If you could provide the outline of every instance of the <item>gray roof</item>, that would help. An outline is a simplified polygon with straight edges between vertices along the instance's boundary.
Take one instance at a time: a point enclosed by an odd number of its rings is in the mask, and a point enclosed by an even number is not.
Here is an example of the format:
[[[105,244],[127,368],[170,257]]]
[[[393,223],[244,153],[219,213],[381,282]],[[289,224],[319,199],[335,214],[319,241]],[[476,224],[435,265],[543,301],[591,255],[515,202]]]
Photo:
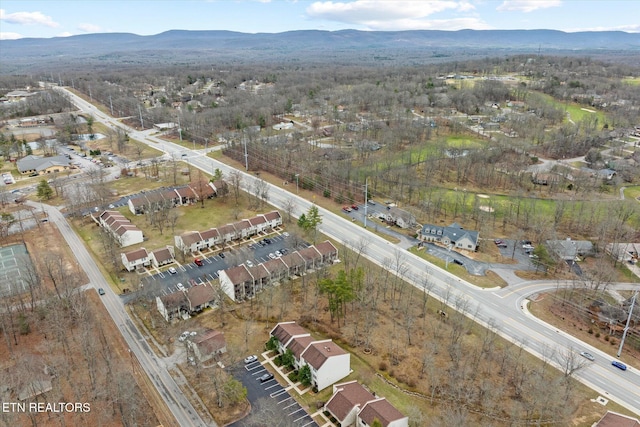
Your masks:
[[[32,155],[30,155],[16,161],[19,172],[23,173],[27,171],[34,170],[39,171],[47,168],[53,166],[59,166],[68,167],[70,164],[69,159],[65,156],[62,155],[50,157],[43,157]]]
[[[456,242],[466,237],[473,241],[477,246],[479,233],[476,231],[463,229],[459,224],[455,223],[445,227],[436,225],[427,224],[422,227],[421,232],[422,235],[428,235],[446,237],[453,242]]]
[[[593,244],[589,241],[577,241],[569,239],[564,240],[549,240],[546,242],[549,248],[558,256],[565,260],[574,260],[575,257],[589,254],[593,252]]]

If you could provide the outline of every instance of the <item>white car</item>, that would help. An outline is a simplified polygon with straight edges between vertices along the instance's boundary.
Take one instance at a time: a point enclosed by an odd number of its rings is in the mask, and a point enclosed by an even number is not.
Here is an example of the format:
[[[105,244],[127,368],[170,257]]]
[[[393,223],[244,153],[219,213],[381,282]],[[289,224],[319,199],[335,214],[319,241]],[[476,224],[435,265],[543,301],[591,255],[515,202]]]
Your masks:
[[[276,255],[273,253],[269,253],[268,256],[271,259],[276,259]]]
[[[257,361],[258,360],[257,356],[253,355],[252,355],[245,358],[244,361],[245,364],[249,364]]]
[[[174,267],[170,267],[168,270],[169,273],[172,274],[176,274],[177,272],[177,271]]]
[[[275,254],[276,257],[278,258],[282,257],[282,253],[280,251],[276,251]]]
[[[246,264],[248,267],[252,267],[255,265],[249,260],[248,261],[247,259]]]
[[[183,291],[185,290],[185,288],[183,284],[178,282],[176,286],[178,290]]]
[[[288,232],[284,232],[281,234],[285,237],[289,237],[289,233]]]
[[[185,339],[189,336],[189,332],[187,331],[186,331],[182,333],[178,339],[181,342],[185,341]]]

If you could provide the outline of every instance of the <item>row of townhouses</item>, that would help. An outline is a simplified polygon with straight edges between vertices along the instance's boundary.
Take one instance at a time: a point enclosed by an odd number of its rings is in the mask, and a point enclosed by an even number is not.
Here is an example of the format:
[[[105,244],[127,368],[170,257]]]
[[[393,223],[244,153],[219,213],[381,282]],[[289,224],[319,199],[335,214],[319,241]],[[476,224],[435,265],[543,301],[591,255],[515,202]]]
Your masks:
[[[272,211],[265,214],[261,214],[249,219],[245,219],[219,227],[201,231],[190,231],[174,237],[174,240],[176,248],[186,254],[198,251],[218,245],[222,245],[232,241],[247,238],[262,232],[266,232],[278,226],[282,225],[282,217],[278,211]]]
[[[227,184],[221,180],[210,182],[193,183],[189,185],[152,191],[141,193],[129,199],[127,203],[130,211],[135,215],[139,215],[158,211],[164,208],[173,208],[179,206],[184,206],[192,204],[204,199],[209,199],[227,192]]]
[[[92,215],[92,219],[106,231],[110,233],[120,245],[122,247],[130,246],[135,244],[142,243],[144,239],[142,230],[129,221],[126,217],[117,211],[106,210],[96,216]]]
[[[220,285],[225,294],[234,301],[241,301],[252,298],[266,286],[271,285],[294,275],[300,276],[308,270],[315,269],[324,265],[333,263],[338,257],[337,248],[328,240],[291,253],[255,266],[249,267],[244,264],[224,270],[218,271]]]
[[[133,271],[139,268],[152,266],[156,268],[172,263],[174,260],[174,250],[173,246],[168,246],[149,252],[144,248],[142,248],[121,254],[121,259],[125,269],[128,271]]]
[[[204,283],[189,288],[182,291],[177,291],[169,294],[156,297],[157,309],[168,323],[177,318],[187,319],[192,316],[201,312],[208,307],[214,307],[217,303],[217,297],[216,293],[210,284]]]

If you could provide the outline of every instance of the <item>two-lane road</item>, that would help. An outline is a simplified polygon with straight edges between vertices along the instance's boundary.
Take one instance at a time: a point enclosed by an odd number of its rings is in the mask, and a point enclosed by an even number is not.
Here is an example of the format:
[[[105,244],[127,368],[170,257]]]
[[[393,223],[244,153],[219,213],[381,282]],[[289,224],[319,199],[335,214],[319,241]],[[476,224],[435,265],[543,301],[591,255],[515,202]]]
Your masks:
[[[520,289],[522,293],[504,294],[504,290],[482,290],[408,252],[402,250],[376,235],[319,206],[323,221],[318,230],[342,243],[366,240],[368,244],[364,256],[381,266],[387,259],[395,260],[403,265],[404,278],[421,290],[427,278],[432,286],[431,294],[453,306],[457,299],[466,299],[473,307],[467,314],[485,325],[493,324],[501,336],[524,347],[528,352],[545,359],[551,350],[557,353],[564,353],[584,348],[595,354],[595,350],[575,338],[569,336],[542,322],[533,320],[522,307],[522,302],[527,296],[537,292],[536,288],[526,288],[525,284],[506,288],[511,291]],[[574,373],[577,379],[630,410],[640,414],[640,378],[635,367],[623,372],[611,366],[606,366],[604,354],[599,356],[596,362]],[[295,205],[293,213],[296,217],[308,210],[312,203],[279,187],[269,185],[269,203],[282,210],[290,199]],[[227,176],[235,169],[225,164],[192,151],[184,160],[207,173],[217,168]],[[142,133],[127,129],[138,140],[172,155],[189,151],[182,147],[169,142],[150,139]],[[243,171],[243,189],[250,189],[258,178]],[[71,98],[84,110],[87,103],[70,93]],[[92,115],[98,110],[90,106]],[[106,120],[113,124],[114,120],[107,116]],[[637,289],[638,285],[630,285],[630,288]],[[118,127],[126,128],[120,123],[116,123]]]

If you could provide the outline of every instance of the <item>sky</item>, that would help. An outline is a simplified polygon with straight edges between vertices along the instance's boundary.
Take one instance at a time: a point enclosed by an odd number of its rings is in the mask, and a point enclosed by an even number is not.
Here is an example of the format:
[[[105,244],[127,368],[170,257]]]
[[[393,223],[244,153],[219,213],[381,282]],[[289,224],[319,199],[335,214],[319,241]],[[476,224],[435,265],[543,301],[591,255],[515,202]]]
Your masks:
[[[640,33],[640,0],[375,0],[339,0],[327,1],[293,0],[60,0],[53,1],[2,0],[0,4],[0,41],[27,37],[46,38],[95,33],[122,32],[144,35],[151,35],[174,29],[187,30],[225,30],[249,33],[276,33],[288,31],[313,29],[331,31],[350,29],[368,31],[494,29],[553,29],[569,32],[615,30]]]

